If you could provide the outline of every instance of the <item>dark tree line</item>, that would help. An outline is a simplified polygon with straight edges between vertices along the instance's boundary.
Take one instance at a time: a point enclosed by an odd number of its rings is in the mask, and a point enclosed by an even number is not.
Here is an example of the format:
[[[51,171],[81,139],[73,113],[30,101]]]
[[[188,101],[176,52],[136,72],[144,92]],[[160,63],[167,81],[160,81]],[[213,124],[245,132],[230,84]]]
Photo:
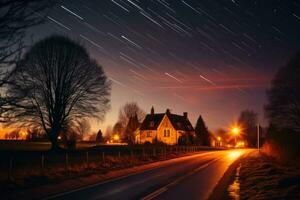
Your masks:
[[[277,72],[272,82],[271,87],[268,91],[268,103],[265,108],[266,114],[269,121],[269,127],[265,145],[266,153],[272,156],[274,156],[281,161],[295,161],[299,160],[300,150],[300,78],[300,52],[299,52],[294,56],[283,66]]]
[[[250,109],[246,110],[243,110],[240,114],[238,121],[238,124],[242,126],[243,133],[240,133],[243,135],[240,137],[244,137],[246,140],[248,144],[248,146],[255,147],[257,146],[257,132],[258,118],[258,114],[252,110],[248,110]]]
[[[279,69],[274,78],[272,82],[272,86],[268,93],[268,98],[269,104],[265,107],[266,113],[272,127],[282,131],[285,130],[289,132],[300,133],[300,70],[300,53],[299,53],[291,58],[287,64]]]

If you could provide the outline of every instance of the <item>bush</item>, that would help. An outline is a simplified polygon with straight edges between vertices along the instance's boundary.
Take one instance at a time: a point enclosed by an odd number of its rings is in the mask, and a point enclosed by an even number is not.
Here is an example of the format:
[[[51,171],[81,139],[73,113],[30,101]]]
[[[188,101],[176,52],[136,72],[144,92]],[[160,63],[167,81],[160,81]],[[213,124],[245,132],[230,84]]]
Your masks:
[[[270,156],[274,157],[278,160],[284,162],[292,162],[300,158],[300,135],[296,133],[278,132],[274,132],[270,134],[269,134],[263,147],[263,152]]]

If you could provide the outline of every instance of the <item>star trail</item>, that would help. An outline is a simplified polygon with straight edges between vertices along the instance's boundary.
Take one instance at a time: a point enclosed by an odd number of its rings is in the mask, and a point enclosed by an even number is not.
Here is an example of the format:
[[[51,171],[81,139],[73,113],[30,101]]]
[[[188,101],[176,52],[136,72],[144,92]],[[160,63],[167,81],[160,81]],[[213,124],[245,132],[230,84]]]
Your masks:
[[[263,106],[265,102],[265,93],[276,70],[281,65],[294,53],[298,50],[300,42],[300,3],[296,1],[220,0],[216,1],[208,0],[197,1],[185,0],[68,0],[60,2],[48,13],[46,24],[30,29],[28,34],[34,40],[38,40],[50,34],[65,34],[82,42],[91,54],[103,67],[113,86],[112,90],[111,109],[104,122],[93,124],[97,128],[114,124],[117,119],[119,106],[129,101],[136,101],[142,108],[148,112],[153,104],[156,112],[164,112],[167,107],[176,113],[188,112],[193,123],[200,113],[207,122],[208,126],[212,130],[221,126],[225,126],[238,115],[240,110],[250,108],[260,113],[260,120],[264,119]]]

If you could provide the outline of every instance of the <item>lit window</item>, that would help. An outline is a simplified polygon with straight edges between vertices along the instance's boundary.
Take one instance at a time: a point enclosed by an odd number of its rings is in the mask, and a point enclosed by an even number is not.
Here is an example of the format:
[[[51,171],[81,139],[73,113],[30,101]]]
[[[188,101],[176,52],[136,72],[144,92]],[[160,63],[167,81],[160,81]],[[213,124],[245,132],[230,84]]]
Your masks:
[[[151,137],[151,131],[148,131],[147,133],[147,137]]]
[[[165,129],[164,132],[164,137],[170,137],[170,130],[169,129]]]

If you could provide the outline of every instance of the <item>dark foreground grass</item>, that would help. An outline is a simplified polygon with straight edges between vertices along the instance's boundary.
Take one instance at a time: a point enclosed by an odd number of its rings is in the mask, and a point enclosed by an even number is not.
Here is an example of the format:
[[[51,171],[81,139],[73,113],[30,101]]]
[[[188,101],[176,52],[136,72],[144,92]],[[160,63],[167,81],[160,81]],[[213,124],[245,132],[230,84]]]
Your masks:
[[[0,151],[46,151],[50,149],[51,147],[51,143],[48,141],[36,141],[18,140],[0,140]],[[96,146],[96,143],[94,142],[78,142],[76,145],[77,149],[92,148],[90,147]]]
[[[240,185],[239,192],[240,199],[254,199],[252,200],[261,199],[300,199],[300,173],[299,166],[296,165],[296,163],[283,163],[261,152],[257,152],[252,154],[246,159],[242,160],[241,164],[239,185]]]

